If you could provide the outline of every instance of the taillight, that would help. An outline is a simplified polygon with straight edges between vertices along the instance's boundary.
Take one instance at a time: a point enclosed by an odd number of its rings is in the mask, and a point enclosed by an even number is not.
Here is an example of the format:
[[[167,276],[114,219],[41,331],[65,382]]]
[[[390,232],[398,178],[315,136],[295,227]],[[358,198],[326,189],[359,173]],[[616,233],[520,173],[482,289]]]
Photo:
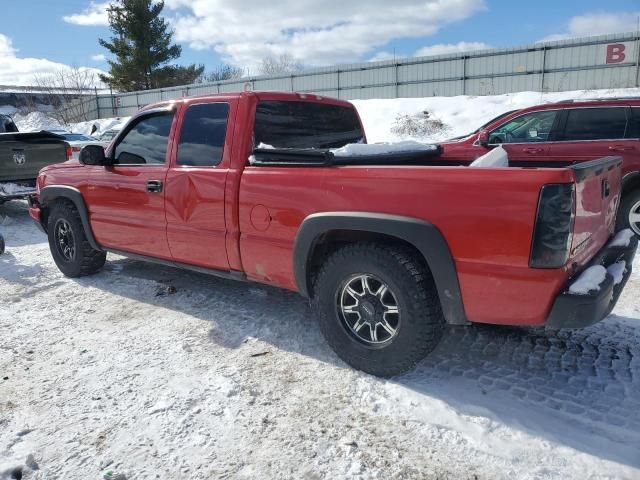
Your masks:
[[[72,148],[69,146],[67,146],[66,149],[66,159],[69,160],[72,158]]]
[[[549,184],[542,187],[539,198],[537,213],[532,242],[529,265],[533,268],[559,268],[565,265],[569,258],[574,220],[574,184]]]
[[[77,146],[73,146],[72,149],[73,152],[79,152],[81,151],[81,147]]]

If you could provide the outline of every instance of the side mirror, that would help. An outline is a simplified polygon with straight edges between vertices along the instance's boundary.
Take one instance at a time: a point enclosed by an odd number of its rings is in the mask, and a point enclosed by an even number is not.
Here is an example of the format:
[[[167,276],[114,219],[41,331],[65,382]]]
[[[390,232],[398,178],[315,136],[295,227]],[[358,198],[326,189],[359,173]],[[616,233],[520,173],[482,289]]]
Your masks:
[[[487,130],[483,129],[478,133],[477,143],[482,146],[486,146],[489,145],[489,133]]]
[[[79,160],[81,164],[88,165],[106,165],[107,163],[105,155],[105,151],[103,147],[98,145],[87,145],[82,148],[79,156]]]

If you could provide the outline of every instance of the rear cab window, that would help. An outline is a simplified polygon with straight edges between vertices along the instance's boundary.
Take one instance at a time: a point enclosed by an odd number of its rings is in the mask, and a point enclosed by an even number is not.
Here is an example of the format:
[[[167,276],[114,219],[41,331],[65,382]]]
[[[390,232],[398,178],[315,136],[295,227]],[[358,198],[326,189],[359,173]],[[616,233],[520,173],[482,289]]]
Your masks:
[[[182,166],[216,166],[222,161],[229,111],[229,103],[215,103],[195,104],[188,107],[185,113],[181,131],[176,163]]]
[[[266,145],[277,148],[338,148],[350,143],[364,142],[364,134],[356,113],[355,108],[339,105],[298,101],[261,101],[257,104],[254,131],[254,146]]]

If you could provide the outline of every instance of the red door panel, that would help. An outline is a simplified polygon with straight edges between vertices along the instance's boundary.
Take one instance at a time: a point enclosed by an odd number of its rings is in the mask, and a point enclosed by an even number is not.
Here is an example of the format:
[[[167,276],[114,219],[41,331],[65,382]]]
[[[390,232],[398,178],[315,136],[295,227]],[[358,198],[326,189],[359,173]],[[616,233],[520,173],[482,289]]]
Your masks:
[[[221,99],[217,102],[199,103],[197,99],[185,105],[179,116],[179,133],[173,147],[171,166],[167,175],[166,198],[167,240],[174,261],[220,270],[230,270],[226,247],[227,233],[225,209],[225,193],[233,142],[233,128],[227,128],[230,119],[234,118],[238,103],[230,99]]]
[[[163,164],[158,166],[144,165],[137,165],[106,167],[92,170],[89,176],[88,199],[87,203],[90,207],[91,224],[98,243],[114,249],[163,258],[171,258],[165,234],[166,224],[164,206],[164,191],[154,193],[147,191],[147,183],[151,181],[165,182],[166,168]]]
[[[225,213],[224,204],[227,169],[219,169],[190,167],[172,169],[168,172],[166,185],[167,199],[166,206],[167,236],[173,258],[179,262],[198,265],[204,267],[229,270],[225,241]]]

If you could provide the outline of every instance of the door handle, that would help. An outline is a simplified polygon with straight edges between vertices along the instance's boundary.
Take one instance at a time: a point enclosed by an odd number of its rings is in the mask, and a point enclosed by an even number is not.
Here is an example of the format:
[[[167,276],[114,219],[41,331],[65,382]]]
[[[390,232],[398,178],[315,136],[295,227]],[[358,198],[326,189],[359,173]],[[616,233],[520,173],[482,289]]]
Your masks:
[[[613,145],[614,146],[609,146],[608,149],[612,151],[630,151],[635,149],[635,147],[631,146]]]
[[[523,152],[528,153],[543,153],[544,151],[544,149],[543,148],[535,147],[525,147],[524,149],[523,147]]]
[[[162,192],[163,186],[163,185],[162,181],[156,180],[148,180],[146,184],[146,190],[151,193],[158,193]]]

